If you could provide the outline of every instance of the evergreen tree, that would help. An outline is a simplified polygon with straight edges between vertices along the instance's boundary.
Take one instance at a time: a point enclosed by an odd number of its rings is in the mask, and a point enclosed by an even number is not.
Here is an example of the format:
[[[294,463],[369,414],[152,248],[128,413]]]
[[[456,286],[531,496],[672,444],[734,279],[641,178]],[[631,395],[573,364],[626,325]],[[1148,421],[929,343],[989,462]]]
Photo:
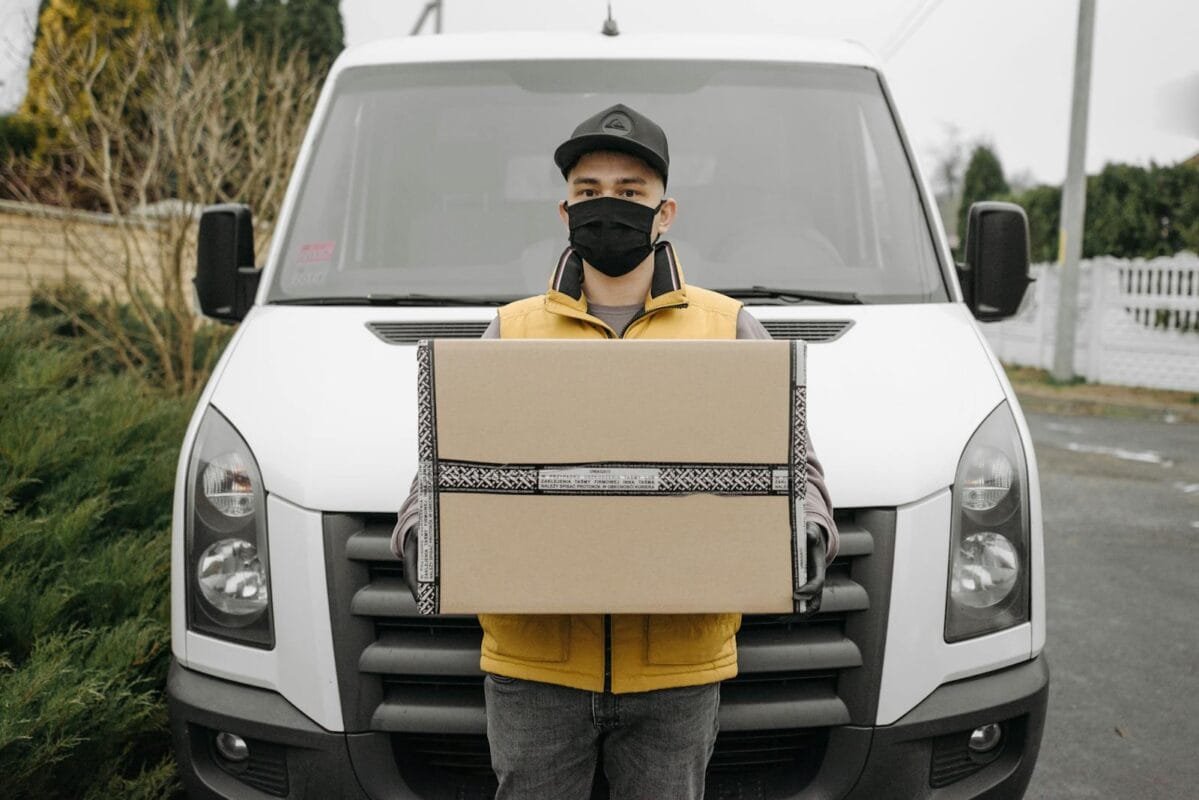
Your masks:
[[[1171,223],[1178,231],[1183,249],[1199,254],[1199,155],[1171,168],[1169,176],[1164,180],[1166,191],[1177,198],[1172,208]]]
[[[1173,166],[1151,165],[1147,168],[1121,164],[1109,164],[1097,175],[1088,177],[1087,221],[1084,239],[1084,256],[1109,255],[1125,258],[1150,258],[1176,253],[1182,249],[1199,249],[1199,227],[1195,215],[1199,208],[1199,169],[1181,163]]]
[[[975,202],[999,198],[1010,193],[1010,188],[1004,176],[1003,169],[997,156],[988,146],[979,145],[973,151],[964,176],[958,221],[959,250],[964,250],[967,233],[967,224],[970,205]]]
[[[1199,253],[1199,166],[1184,162],[1170,166],[1152,165],[1148,168],[1123,164],[1109,164],[1097,175],[1088,176],[1083,248],[1083,257],[1112,256],[1120,258],[1153,258],[1187,250]],[[1029,217],[1031,257],[1034,263],[1053,263],[1058,257],[1061,196],[1061,187],[1041,185],[1005,199],[1022,205]]]
[[[234,15],[236,24],[240,27],[244,40],[252,46],[284,49],[285,14],[286,10],[281,0],[238,0]]]
[[[234,12],[226,0],[193,0],[192,5],[197,34],[202,38],[211,41],[219,41],[233,34],[237,28]]]
[[[1084,255],[1104,254],[1124,257],[1165,255],[1167,251],[1161,247],[1161,218],[1158,198],[1154,197],[1153,176],[1145,169],[1131,165],[1109,164],[1097,175],[1087,177],[1087,204],[1083,246]],[[1168,205],[1169,199],[1161,198]]]
[[[38,140],[39,128],[30,119],[19,113],[0,116],[0,162],[12,156],[24,157],[33,152]]]
[[[43,3],[30,62],[26,95],[19,114],[36,127],[38,139],[35,151],[43,154],[52,148],[57,138],[56,128],[66,120],[52,118],[46,113],[51,92],[71,94],[75,87],[52,86],[50,75],[68,73],[83,81],[88,74],[95,73],[95,89],[100,92],[121,91],[121,83],[126,80],[125,63],[107,47],[111,41],[131,36],[148,25],[156,24],[153,0],[49,0]],[[89,112],[81,100],[67,108],[68,119],[75,124],[84,124],[89,117]],[[49,62],[62,58],[64,53],[69,63],[65,65]],[[137,76],[138,82],[146,76]]]
[[[1054,263],[1058,257],[1058,240],[1060,224],[1060,210],[1062,193],[1060,187],[1039,184],[1017,195],[1001,198],[1022,205],[1028,217],[1030,238],[1030,258],[1033,263]]]
[[[306,52],[310,65],[328,67],[344,47],[344,30],[337,0],[288,0],[285,15],[285,38],[288,49],[299,48]]]
[[[175,23],[181,10],[191,18],[195,35],[204,41],[217,42],[232,34],[237,28],[233,9],[226,0],[157,0],[157,14],[162,23],[168,25]]]

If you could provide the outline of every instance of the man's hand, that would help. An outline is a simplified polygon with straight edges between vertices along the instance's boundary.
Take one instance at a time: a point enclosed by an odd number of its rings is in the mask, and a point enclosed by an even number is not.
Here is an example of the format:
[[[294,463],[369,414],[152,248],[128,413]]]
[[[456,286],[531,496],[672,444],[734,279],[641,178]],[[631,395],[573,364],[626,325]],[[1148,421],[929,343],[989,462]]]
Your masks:
[[[827,545],[825,530],[817,522],[808,521],[805,527],[807,554],[807,562],[810,566],[811,578],[794,593],[797,609],[801,601],[806,601],[806,607],[799,615],[806,617],[814,614],[820,609],[822,593],[825,580]]]
[[[414,600],[418,598],[417,557],[418,534],[416,530],[408,530],[404,536],[403,555],[403,561],[405,581]]]

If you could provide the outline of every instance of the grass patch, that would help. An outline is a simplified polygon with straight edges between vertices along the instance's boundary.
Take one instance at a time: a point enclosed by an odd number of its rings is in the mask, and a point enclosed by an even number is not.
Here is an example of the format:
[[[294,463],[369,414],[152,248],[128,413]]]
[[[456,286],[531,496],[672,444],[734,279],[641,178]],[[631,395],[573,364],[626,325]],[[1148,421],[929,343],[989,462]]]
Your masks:
[[[1073,386],[1085,384],[1086,379],[1078,375],[1067,381],[1059,381],[1052,376],[1049,370],[1031,367],[1005,364],[1004,368],[1010,381],[1014,384],[1018,383],[1027,384],[1042,384],[1052,386]]]
[[[172,397],[147,387],[145,381],[114,370],[85,338],[61,332],[61,320],[5,311],[0,317],[0,576],[0,795],[7,799],[167,798],[181,796],[170,746],[164,692],[169,656],[169,563],[171,502],[178,451],[196,396]]]
[[[1026,410],[1048,413],[1074,414],[1153,419],[1167,419],[1180,422],[1199,422],[1199,394],[1190,392],[1088,383],[1080,377],[1068,382],[1055,381],[1047,370],[1013,365],[1003,365],[1008,377]]]

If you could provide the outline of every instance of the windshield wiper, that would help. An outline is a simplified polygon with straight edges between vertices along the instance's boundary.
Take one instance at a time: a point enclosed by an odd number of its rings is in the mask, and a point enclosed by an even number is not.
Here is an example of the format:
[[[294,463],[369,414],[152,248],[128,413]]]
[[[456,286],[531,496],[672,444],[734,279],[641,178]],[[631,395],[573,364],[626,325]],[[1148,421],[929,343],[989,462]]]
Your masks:
[[[269,302],[276,304],[299,305],[359,305],[382,306],[500,306],[519,298],[515,296],[443,296],[414,293],[410,294],[389,294],[373,293],[363,296],[338,296],[277,299]]]
[[[858,294],[852,292],[810,291],[774,288],[755,285],[748,288],[717,289],[719,293],[735,298],[769,298],[792,302],[812,301],[833,304],[865,304]]]

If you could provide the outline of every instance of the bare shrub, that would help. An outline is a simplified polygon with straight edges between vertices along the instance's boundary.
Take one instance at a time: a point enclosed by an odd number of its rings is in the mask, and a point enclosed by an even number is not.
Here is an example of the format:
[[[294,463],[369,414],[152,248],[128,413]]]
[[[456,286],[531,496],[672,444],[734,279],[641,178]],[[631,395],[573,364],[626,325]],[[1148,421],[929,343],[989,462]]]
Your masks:
[[[59,213],[72,255],[85,283],[99,291],[105,301],[86,312],[64,305],[60,311],[115,353],[115,358],[144,379],[173,393],[188,393],[206,378],[210,363],[196,364],[196,330],[202,321],[193,302],[195,236],[200,207],[213,202],[249,202],[260,221],[258,238],[268,240],[320,81],[302,52],[281,53],[249,48],[237,38],[215,46],[193,35],[192,21],[182,13],[174,25],[162,26],[151,18],[120,39],[103,42],[93,33],[84,56],[46,48],[40,67],[50,75],[42,109],[56,127],[52,150],[33,161],[9,163],[3,176],[10,193],[28,202],[60,208],[90,206],[111,221],[111,235],[95,235],[95,225],[73,224],[71,216]],[[130,307],[138,323],[136,337],[122,321],[120,306]]]

